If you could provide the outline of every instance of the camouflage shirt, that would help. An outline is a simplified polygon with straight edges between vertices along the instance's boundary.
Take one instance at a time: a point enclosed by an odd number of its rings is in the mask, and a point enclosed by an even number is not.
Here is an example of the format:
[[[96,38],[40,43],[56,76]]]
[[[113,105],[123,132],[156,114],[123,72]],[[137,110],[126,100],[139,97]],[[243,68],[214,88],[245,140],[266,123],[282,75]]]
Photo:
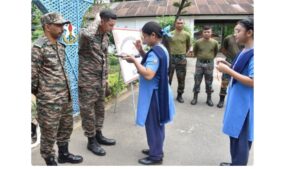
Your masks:
[[[32,93],[36,96],[38,101],[43,101],[49,103],[66,103],[70,101],[70,91],[68,81],[67,73],[63,66],[65,62],[65,46],[58,42],[56,44],[52,44],[47,37],[43,36],[38,39],[33,45],[32,50],[31,65],[32,63]]]
[[[109,39],[107,33],[100,32],[98,28],[100,24],[94,24],[92,27],[91,25],[87,28],[81,29],[79,43],[79,67],[78,84],[80,87],[95,86],[99,87],[104,86],[106,81],[108,78],[108,71],[107,54]]]

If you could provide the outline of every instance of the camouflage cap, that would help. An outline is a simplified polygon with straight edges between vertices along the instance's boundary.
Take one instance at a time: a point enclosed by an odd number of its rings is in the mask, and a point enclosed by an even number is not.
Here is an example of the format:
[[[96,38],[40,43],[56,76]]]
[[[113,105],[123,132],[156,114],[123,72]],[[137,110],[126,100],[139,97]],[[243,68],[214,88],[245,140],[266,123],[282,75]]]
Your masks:
[[[67,24],[71,22],[66,20],[61,16],[62,15],[56,12],[50,12],[52,13],[48,13],[42,16],[41,19],[41,23],[42,25],[49,24]]]

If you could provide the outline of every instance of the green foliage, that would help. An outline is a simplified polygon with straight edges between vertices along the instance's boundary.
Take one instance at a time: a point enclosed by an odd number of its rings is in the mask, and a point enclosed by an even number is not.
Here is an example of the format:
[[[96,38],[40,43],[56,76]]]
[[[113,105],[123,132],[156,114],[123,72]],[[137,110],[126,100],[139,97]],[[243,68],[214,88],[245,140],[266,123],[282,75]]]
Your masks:
[[[156,20],[157,18],[159,25],[160,23],[160,26],[164,28],[165,27],[169,25],[172,26],[175,18],[174,16],[163,16],[161,17],[156,17]]]
[[[120,72],[114,72],[116,73],[109,74],[108,80],[109,82],[109,87],[111,91],[111,95],[114,96],[115,96],[124,89],[125,89],[127,85],[123,82],[123,80],[121,76],[122,75],[118,73]]]
[[[31,37],[32,42],[34,41],[43,34],[43,30],[41,25],[40,23],[40,19],[43,14],[42,13],[32,2],[31,7],[32,11],[31,12],[32,20],[31,18],[32,25],[35,29],[36,30],[32,31],[32,39]]]
[[[234,30],[235,24],[226,24],[224,28],[224,38],[229,35],[234,33]]]

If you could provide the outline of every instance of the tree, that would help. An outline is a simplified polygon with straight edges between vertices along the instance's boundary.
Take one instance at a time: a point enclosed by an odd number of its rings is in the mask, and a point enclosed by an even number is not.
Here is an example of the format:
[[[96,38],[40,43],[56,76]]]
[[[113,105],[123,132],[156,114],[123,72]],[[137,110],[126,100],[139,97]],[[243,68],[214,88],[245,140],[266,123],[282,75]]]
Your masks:
[[[182,10],[185,10],[183,9],[189,7],[191,4],[192,3],[188,0],[181,0],[180,4],[179,2],[175,2],[174,1],[173,6],[178,8],[177,14],[176,14],[173,26],[175,26],[176,21],[179,17],[180,15],[185,13],[187,12]]]

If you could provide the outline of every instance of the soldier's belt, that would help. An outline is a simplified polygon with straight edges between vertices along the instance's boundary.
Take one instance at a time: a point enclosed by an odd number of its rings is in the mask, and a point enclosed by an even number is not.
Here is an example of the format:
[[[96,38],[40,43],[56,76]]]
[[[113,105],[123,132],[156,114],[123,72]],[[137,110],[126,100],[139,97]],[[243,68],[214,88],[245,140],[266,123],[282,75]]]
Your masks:
[[[213,59],[197,59],[198,62],[205,63],[212,63],[213,61]]]

